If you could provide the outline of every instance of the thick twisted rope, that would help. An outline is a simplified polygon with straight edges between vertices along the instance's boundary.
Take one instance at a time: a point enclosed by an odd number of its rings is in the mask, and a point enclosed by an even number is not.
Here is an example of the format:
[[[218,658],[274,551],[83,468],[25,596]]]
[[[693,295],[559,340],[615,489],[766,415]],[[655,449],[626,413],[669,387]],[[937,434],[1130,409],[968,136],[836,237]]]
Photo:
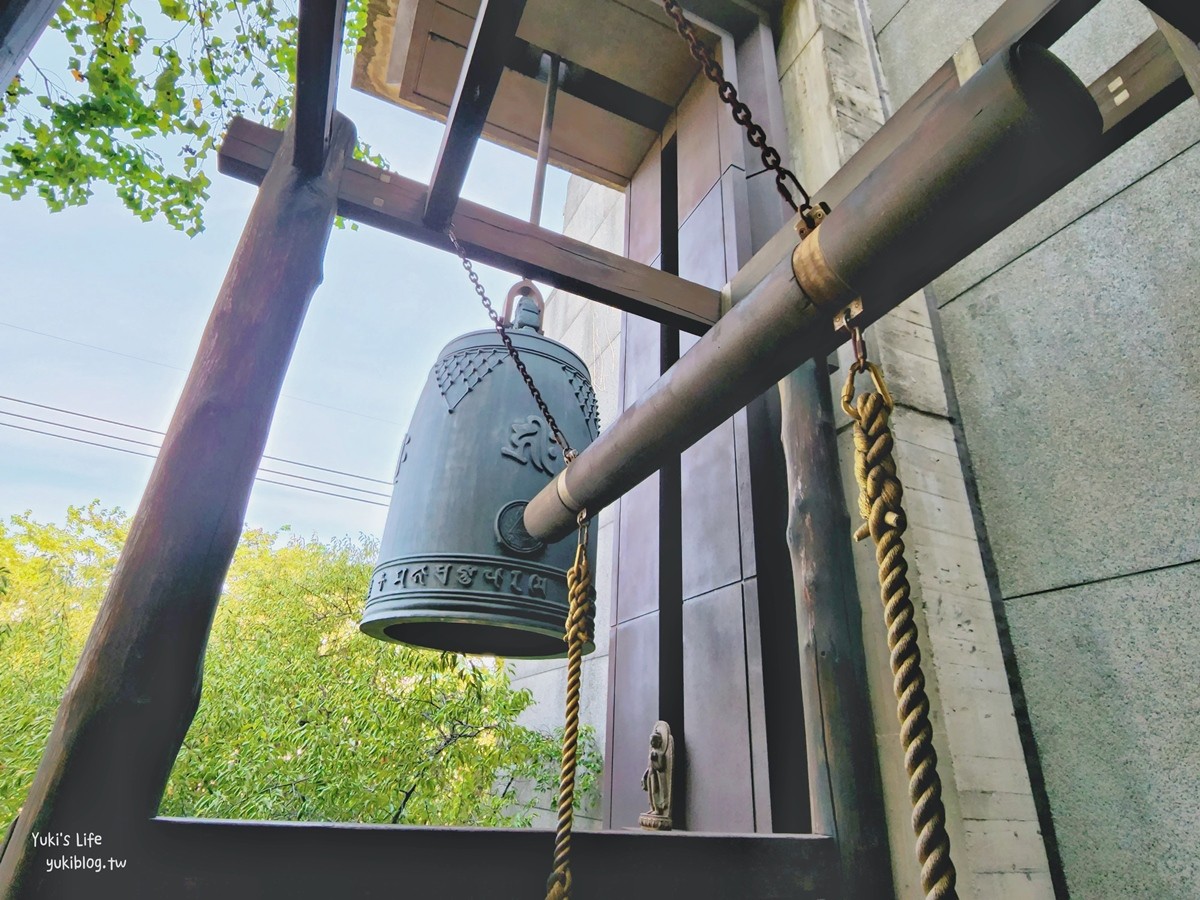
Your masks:
[[[894,441],[888,421],[893,405],[878,367],[864,360],[853,363],[842,397],[843,407],[854,421],[855,473],[860,487],[859,506],[865,522],[854,534],[856,541],[870,536],[876,544],[876,555],[900,725],[913,812],[912,821],[922,881],[927,900],[957,900],[956,873],[951,859],[931,724],[915,621],[902,538],[907,523],[902,506],[903,492],[893,456]],[[853,402],[854,378],[859,371],[869,371],[878,390],[859,395]]]
[[[567,571],[568,611],[565,628],[565,639],[568,647],[567,683],[564,732],[557,815],[557,823],[552,872],[547,881],[546,900],[569,900],[571,888],[570,851],[576,776],[581,684],[582,649],[590,637],[587,632],[591,578],[587,554],[587,531],[586,512],[581,512],[579,518],[579,539],[573,566]]]

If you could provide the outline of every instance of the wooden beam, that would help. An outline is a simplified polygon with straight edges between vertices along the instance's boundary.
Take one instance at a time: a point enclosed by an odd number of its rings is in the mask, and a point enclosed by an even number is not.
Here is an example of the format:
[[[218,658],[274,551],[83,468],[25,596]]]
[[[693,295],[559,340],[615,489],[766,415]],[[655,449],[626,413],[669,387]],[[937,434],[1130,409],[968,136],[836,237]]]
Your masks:
[[[268,897],[334,897],[350,899],[383,897],[514,898],[543,896],[552,853],[553,831],[544,829],[443,828],[345,824],[242,822],[159,819],[151,823],[137,857],[127,867],[137,889],[123,896],[232,900]],[[834,895],[835,848],[830,837],[810,835],[716,835],[669,832],[653,834],[634,831],[576,832],[572,840],[573,897],[577,900],[646,897],[728,900],[739,896],[761,900],[813,900]],[[78,878],[87,887],[113,874],[88,872]]]
[[[346,0],[300,0],[299,10],[295,102],[294,107],[295,135],[294,164],[304,172],[314,174],[321,171],[329,143],[331,122],[335,107],[338,74],[342,48]]]
[[[1165,21],[1191,39],[1193,44],[1200,43],[1200,4],[1195,0],[1142,0],[1143,5],[1150,9],[1155,16]]]
[[[859,150],[815,195],[817,199],[836,205],[897,147],[913,133],[928,114],[943,99],[960,88],[959,68],[953,57],[943,64],[884,124]],[[963,45],[972,47],[981,65],[1019,39],[1025,38],[1048,48],[1097,4],[1100,0],[1006,0]]]
[[[559,91],[656,132],[662,130],[673,111],[673,107],[568,59],[562,59],[561,64],[565,70],[559,85]],[[513,71],[530,78],[544,80],[542,73],[542,59],[547,50],[514,37],[507,67]]]
[[[780,0],[684,0],[681,4],[692,21],[708,23],[727,32],[738,41],[762,22],[777,21],[785,4]],[[660,15],[664,22],[672,24],[666,17],[661,0],[642,0],[641,9],[649,16]]]
[[[62,0],[6,0],[0,7],[0,91],[6,89],[25,61],[30,52],[61,4]]]
[[[424,211],[424,221],[430,228],[440,231],[446,228],[452,216],[472,157],[511,51],[512,45],[525,5],[525,0],[483,0],[476,18],[471,40],[449,112]]]
[[[66,890],[47,869],[47,859],[64,854],[62,847],[36,847],[31,834],[90,832],[102,835],[104,855],[126,860],[139,856],[140,830],[155,813],[174,761],[199,703],[204,650],[224,579],[242,530],[246,508],[288,362],[310,299],[322,278],[322,257],[334,217],[339,179],[355,142],[354,125],[337,115],[325,171],[312,177],[291,166],[291,132],[266,176],[220,290],[186,384],[92,630],[60,706],[40,765],[0,864],[0,896],[151,896],[141,889],[117,895],[91,881],[85,891]]]
[[[701,334],[719,318],[720,293],[592,246],[464,200],[458,206],[453,221],[458,237],[478,261],[547,283],[551,286],[694,333]],[[448,251],[452,249],[444,233],[423,223],[427,186],[355,159],[349,162],[340,188],[338,211],[344,216]],[[282,133],[238,117],[232,122],[218,156],[219,171],[258,184],[279,149]]]
[[[938,69],[830,179],[814,193],[814,198],[836,206],[916,130],[924,119],[942,101],[960,88],[958,70],[953,57]],[[969,39],[982,64],[1022,36],[1045,47],[1055,43],[1100,0],[1006,0]],[[778,259],[790,254],[796,243],[795,225],[799,218],[794,216],[732,280],[723,293],[726,308],[742,299],[752,288],[770,275]],[[1164,112],[1178,103],[1169,86],[1163,95],[1142,115],[1109,136],[1109,142],[1123,143]],[[1091,89],[1095,96],[1099,80]]]

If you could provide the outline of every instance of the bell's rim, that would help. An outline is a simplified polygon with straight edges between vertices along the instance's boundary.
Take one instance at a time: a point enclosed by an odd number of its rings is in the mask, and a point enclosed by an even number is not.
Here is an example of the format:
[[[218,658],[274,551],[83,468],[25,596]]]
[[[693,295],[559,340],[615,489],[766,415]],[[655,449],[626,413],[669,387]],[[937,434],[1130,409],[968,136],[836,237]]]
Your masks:
[[[564,658],[567,654],[567,647],[562,628],[540,627],[528,620],[515,622],[509,617],[477,611],[468,615],[453,615],[441,610],[423,613],[386,610],[372,615],[369,608],[359,626],[361,632],[378,640],[426,649],[472,656],[492,656],[507,659],[525,659],[534,660]],[[584,656],[595,651],[595,641],[589,640],[583,647]]]

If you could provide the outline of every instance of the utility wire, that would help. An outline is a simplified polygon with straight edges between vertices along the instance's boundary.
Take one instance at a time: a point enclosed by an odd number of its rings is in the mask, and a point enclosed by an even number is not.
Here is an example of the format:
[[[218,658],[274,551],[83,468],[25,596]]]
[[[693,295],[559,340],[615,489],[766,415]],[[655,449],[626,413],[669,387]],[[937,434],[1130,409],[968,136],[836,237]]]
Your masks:
[[[161,445],[124,437],[106,432],[83,428],[46,419],[0,410],[0,415],[5,415],[56,427],[147,447],[157,450],[161,450]],[[388,494],[370,489],[357,487],[268,468],[260,466],[258,471],[297,479],[386,498]]]
[[[101,346],[22,326],[0,320],[0,326],[68,343],[144,363],[177,371],[187,372],[185,368],[126,353]],[[299,397],[287,393],[280,395],[290,399],[339,412],[389,424],[398,425],[395,421]]]
[[[165,432],[158,430],[39,403],[0,394],[0,399],[24,405],[130,429],[165,437]],[[274,461],[384,485],[391,485],[392,482],[385,480],[301,462],[294,460],[264,454],[262,458]],[[127,438],[117,438],[126,441],[132,441]],[[62,425],[69,428],[74,426]]]
[[[156,455],[135,450],[50,432],[6,422],[0,422],[1,426],[51,437],[152,459],[157,459]],[[356,496],[340,494],[300,485],[293,484],[255,476],[256,481],[339,498],[387,508],[388,504]]]

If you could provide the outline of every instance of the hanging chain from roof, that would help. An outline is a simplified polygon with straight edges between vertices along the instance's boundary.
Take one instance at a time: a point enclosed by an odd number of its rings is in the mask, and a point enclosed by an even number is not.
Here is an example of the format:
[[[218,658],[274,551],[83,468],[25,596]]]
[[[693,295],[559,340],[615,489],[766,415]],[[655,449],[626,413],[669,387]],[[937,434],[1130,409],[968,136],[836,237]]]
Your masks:
[[[473,286],[515,366],[526,384],[530,393],[547,423],[555,441],[563,451],[565,462],[569,463],[576,455],[562,432],[528,371],[508,333],[506,325],[497,313],[480,280],[465,250],[452,229],[446,231]]]
[[[736,88],[725,78],[722,66],[714,59],[710,50],[701,40],[676,0],[663,0],[664,9],[674,22],[678,32],[688,44],[692,56],[700,63],[707,78],[717,86],[720,99],[730,107],[735,122],[746,130],[747,138],[753,147],[761,151],[761,160],[766,169],[775,173],[775,181],[779,193],[793,210],[799,212],[809,229],[814,228],[822,216],[814,210],[810,196],[793,172],[782,165],[781,155],[768,141],[764,129],[753,121],[752,112],[744,102],[739,100]],[[789,179],[802,197],[799,207],[787,185]],[[820,212],[829,212],[826,207]]]

